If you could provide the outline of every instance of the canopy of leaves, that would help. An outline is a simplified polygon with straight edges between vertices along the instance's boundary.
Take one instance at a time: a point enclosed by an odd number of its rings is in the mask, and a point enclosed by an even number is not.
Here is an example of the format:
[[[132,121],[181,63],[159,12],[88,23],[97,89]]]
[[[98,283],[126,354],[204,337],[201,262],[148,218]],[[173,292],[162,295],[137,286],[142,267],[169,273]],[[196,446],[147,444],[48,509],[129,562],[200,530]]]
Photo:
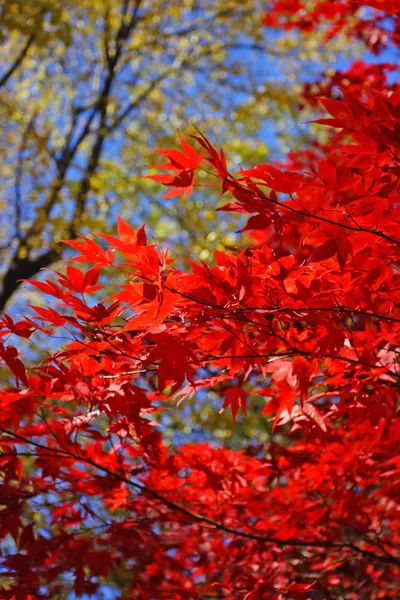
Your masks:
[[[150,180],[167,187],[166,195],[190,198],[195,186],[213,182],[228,200],[220,210],[244,215],[252,243],[242,250],[215,252],[212,265],[185,255],[187,269],[171,258],[169,249],[149,239],[144,226],[134,227],[119,217],[116,235],[104,232],[67,241],[74,254],[66,269],[31,285],[50,300],[47,306],[36,306],[34,318],[15,319],[5,314],[0,321],[0,358],[9,384],[0,391],[0,483],[1,595],[9,600],[98,596],[105,591],[113,598],[192,600],[205,598],[374,600],[398,597],[400,570],[399,436],[400,210],[400,87],[387,81],[387,68],[375,68],[371,79],[361,79],[359,66],[346,72],[349,83],[338,91],[334,80],[320,103],[326,114],[318,123],[329,131],[325,143],[288,156],[281,164],[260,163],[234,174],[223,153],[202,133],[180,138],[180,147],[157,150],[164,160]],[[237,417],[254,401],[274,435],[266,442],[243,444],[239,450],[201,441],[166,447],[163,429],[156,420],[174,400],[178,412],[193,394],[214,410]],[[340,28],[385,29],[396,45],[397,13],[367,12],[367,21],[351,1],[332,3],[340,9]],[[37,364],[31,364],[19,350],[21,339],[33,345],[38,334],[53,340],[58,348]],[[275,2],[279,26],[295,26],[300,3]],[[338,27],[338,13],[321,2],[315,21]],[[106,289],[100,276],[115,271],[122,283]],[[304,103],[317,100],[305,89]],[[61,332],[65,339],[60,346],[53,337]]]

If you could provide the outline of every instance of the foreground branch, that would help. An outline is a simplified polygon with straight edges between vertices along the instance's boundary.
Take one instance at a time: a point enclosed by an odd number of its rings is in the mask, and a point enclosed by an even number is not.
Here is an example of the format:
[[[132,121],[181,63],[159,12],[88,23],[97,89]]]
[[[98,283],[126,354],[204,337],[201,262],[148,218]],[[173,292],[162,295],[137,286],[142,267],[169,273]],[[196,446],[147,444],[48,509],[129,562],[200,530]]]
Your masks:
[[[148,496],[157,500],[165,506],[197,523],[201,526],[218,530],[242,538],[265,544],[271,544],[280,547],[317,548],[350,551],[369,559],[400,566],[400,560],[390,554],[384,555],[363,549],[352,543],[344,543],[328,541],[302,540],[290,538],[284,540],[271,536],[267,536],[236,529],[189,509],[169,499],[146,485],[142,485],[130,479],[123,474],[114,472],[87,457],[72,452],[65,447],[61,449],[49,447],[19,435],[0,426],[1,432],[14,438],[20,442],[42,450],[47,458],[68,458],[91,466],[109,476]]]

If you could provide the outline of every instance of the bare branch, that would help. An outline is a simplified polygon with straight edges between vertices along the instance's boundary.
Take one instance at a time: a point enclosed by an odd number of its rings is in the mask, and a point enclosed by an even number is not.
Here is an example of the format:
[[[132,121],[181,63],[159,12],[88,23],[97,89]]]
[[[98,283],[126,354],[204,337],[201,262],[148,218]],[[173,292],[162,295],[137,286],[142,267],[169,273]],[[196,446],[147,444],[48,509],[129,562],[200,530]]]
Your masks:
[[[60,258],[61,252],[59,247],[55,247],[34,259],[32,260],[27,257],[23,259],[19,259],[17,255],[15,255],[9,268],[2,282],[2,289],[0,295],[0,311],[4,310],[6,303],[19,286],[22,280],[31,278],[38,273],[41,269],[49,266]],[[23,247],[22,239],[19,248]]]
[[[321,548],[335,550],[349,551],[369,559],[397,566],[400,566],[400,560],[388,553],[384,555],[365,550],[353,543],[347,542],[335,542],[328,540],[318,540],[282,539],[271,536],[267,536],[233,528],[187,508],[167,498],[153,489],[130,479],[123,473],[117,473],[97,463],[88,457],[77,455],[66,449],[58,449],[41,444],[6,429],[0,426],[0,431],[26,444],[47,452],[54,452],[56,458],[67,455],[72,459],[91,466],[107,475],[124,483],[145,495],[158,500],[163,505],[197,523],[201,526],[221,531],[242,538],[265,544],[270,544],[283,548],[287,547],[310,548]]]
[[[6,72],[0,79],[0,88],[4,86],[7,82],[17,70],[21,64],[23,60],[27,54],[35,39],[37,33],[32,33],[25,44],[18,56]]]
[[[357,227],[349,225],[345,223],[335,221],[322,216],[318,215],[302,210],[297,209],[289,205],[285,202],[281,202],[270,197],[262,193],[255,182],[251,182],[256,189],[256,193],[259,199],[265,200],[281,208],[282,209],[304,217],[333,225],[350,231],[367,233],[385,240],[400,246],[400,240],[392,237],[376,229],[369,229],[364,227],[358,226]],[[245,187],[233,178],[228,182],[235,188],[243,192],[254,193],[254,189]]]

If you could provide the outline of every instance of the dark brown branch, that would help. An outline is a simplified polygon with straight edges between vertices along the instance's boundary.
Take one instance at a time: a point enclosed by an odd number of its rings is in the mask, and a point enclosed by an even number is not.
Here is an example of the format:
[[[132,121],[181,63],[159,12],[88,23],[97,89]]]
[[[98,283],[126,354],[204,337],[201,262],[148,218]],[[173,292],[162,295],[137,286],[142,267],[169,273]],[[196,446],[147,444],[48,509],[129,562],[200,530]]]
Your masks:
[[[394,565],[400,567],[400,560],[389,554],[383,555],[359,548],[355,543],[291,539],[284,540],[271,536],[266,536],[232,528],[189,509],[171,500],[149,487],[138,483],[128,478],[123,474],[117,473],[95,462],[91,459],[68,451],[52,448],[25,438],[0,426],[0,431],[15,438],[24,443],[46,451],[54,451],[63,456],[67,453],[70,458],[96,468],[107,475],[135,489],[141,493],[157,500],[170,509],[181,514],[200,525],[217,530],[239,537],[265,544],[272,544],[281,547],[294,547],[305,548],[309,547],[348,551],[352,551],[366,558]]]
[[[399,375],[389,369],[384,365],[366,363],[366,362],[341,356],[327,354],[315,355],[310,352],[308,352],[295,349],[286,352],[278,353],[271,352],[270,354],[259,354],[256,356],[253,354],[248,354],[226,355],[218,356],[210,355],[202,359],[202,362],[207,362],[230,359],[251,359],[264,358],[269,359],[290,357],[297,356],[302,356],[306,358],[329,359],[333,361],[337,360],[338,361],[348,363],[357,366],[369,368],[380,369],[385,368],[387,374],[397,379]]]
[[[107,73],[101,93],[95,110],[99,113],[99,121],[94,141],[79,188],[76,198],[75,210],[72,218],[69,224],[67,235],[71,238],[75,237],[83,214],[90,189],[90,181],[92,177],[97,171],[102,153],[104,142],[110,130],[107,124],[107,114],[111,90],[117,73],[116,69],[122,54],[125,43],[129,37],[138,21],[138,11],[142,0],[136,0],[129,23],[125,23],[125,19],[129,8],[129,0],[125,0],[121,18],[121,24],[117,33],[115,41],[116,48],[114,56],[110,54],[108,42],[105,42],[105,50],[107,69]]]
[[[114,120],[110,125],[107,132],[112,132],[118,128],[122,123],[130,114],[134,110],[140,106],[142,102],[146,99],[149,93],[162,81],[171,74],[169,72],[161,74],[156,78],[149,84],[144,92],[143,92],[124,109]]]
[[[16,255],[14,257],[2,282],[2,289],[0,295],[0,311],[4,310],[6,303],[17,289],[23,279],[29,279],[38,273],[41,269],[49,266],[60,258],[61,252],[59,248],[54,248],[32,260],[28,257],[21,259]]]
[[[256,195],[259,199],[265,200],[279,207],[280,209],[288,211],[300,216],[326,223],[340,228],[359,233],[360,232],[366,233],[378,237],[394,244],[400,246],[400,240],[392,237],[378,230],[370,229],[359,226],[354,226],[332,220],[320,215],[315,215],[306,211],[294,208],[286,203],[275,200],[260,191],[255,182],[252,182],[257,189],[256,191],[250,187],[245,187],[230,175],[229,184],[238,190],[252,195]]]
[[[238,309],[242,312],[253,311],[265,311],[268,315],[272,315],[276,313],[291,313],[314,312],[332,312],[353,315],[357,315],[400,323],[400,318],[397,318],[389,316],[358,309],[346,308],[341,306],[335,307],[314,307],[306,306],[293,308],[295,307],[246,307],[248,306]]]
[[[0,79],[0,88],[3,87],[12,76],[19,67],[27,54],[36,37],[36,33],[32,33],[28,39],[25,45],[16,59],[11,65],[4,75]]]

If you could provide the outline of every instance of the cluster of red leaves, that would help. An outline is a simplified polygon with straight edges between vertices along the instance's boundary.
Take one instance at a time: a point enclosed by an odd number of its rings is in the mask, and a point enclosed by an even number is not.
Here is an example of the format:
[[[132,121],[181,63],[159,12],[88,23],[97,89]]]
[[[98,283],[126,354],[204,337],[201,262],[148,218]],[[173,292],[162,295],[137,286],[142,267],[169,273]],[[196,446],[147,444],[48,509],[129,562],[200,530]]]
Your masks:
[[[276,0],[263,18],[264,25],[286,30],[297,28],[303,36],[312,35],[321,27],[325,29],[325,42],[343,31],[349,38],[356,38],[365,44],[367,48],[375,54],[379,54],[384,48],[392,51],[400,45],[400,3],[396,0],[390,2],[385,0],[358,2],[350,0],[321,0],[317,2],[301,2],[297,0]],[[299,110],[303,109],[306,105],[317,108],[320,95],[334,99],[341,96],[339,89],[343,88],[363,98],[371,88],[386,94],[392,92],[395,86],[388,83],[388,74],[395,72],[398,68],[396,64],[384,62],[377,64],[368,64],[358,59],[347,70],[322,73],[316,81],[304,83],[302,97],[298,105]],[[326,31],[327,21],[330,27]]]
[[[268,27],[273,27],[280,30],[298,29],[301,33],[313,33],[320,25],[327,26],[325,42],[340,33],[344,33],[351,38],[355,38],[361,41],[376,55],[387,46],[389,38],[398,46],[400,45],[400,8],[398,0],[364,0],[360,1],[348,0],[319,0],[312,2],[305,0],[273,0],[263,18],[263,24]]]
[[[299,104],[299,109],[303,109],[306,105],[314,108],[318,108],[319,100],[321,96],[336,99],[340,98],[340,89],[343,88],[359,97],[366,97],[370,89],[379,90],[383,93],[387,94],[395,90],[395,85],[389,85],[387,75],[398,68],[389,63],[371,64],[366,64],[357,59],[346,71],[336,71],[332,74],[322,73],[318,81],[304,84],[302,92],[302,100]]]
[[[262,231],[263,243],[237,252],[216,253],[213,267],[194,261],[187,272],[176,268],[166,252],[148,241],[143,227],[137,232],[120,219],[118,238],[106,234],[69,243],[80,255],[51,281],[31,283],[52,299],[52,306],[35,308],[37,317],[16,322],[6,315],[0,321],[0,359],[14,381],[0,392],[0,483],[1,597],[18,600],[98,593],[103,583],[117,586],[120,598],[188,600],[210,598],[371,600],[397,598],[400,572],[399,341],[400,309],[400,87],[389,92],[379,89],[346,91],[341,99],[320,100],[331,117],[318,121],[338,130],[330,145],[290,157],[286,168],[262,164],[235,175],[228,171],[224,155],[200,134],[194,137],[201,151],[182,139],[182,151],[163,150],[165,175],[153,177],[176,193],[191,194],[198,170],[206,165],[232,199],[222,209],[250,214],[244,230]],[[167,450],[154,419],[171,395],[184,399],[200,391],[219,396],[223,410],[230,409],[234,418],[256,396],[265,398],[263,415],[281,435],[262,447],[250,446],[240,452],[197,443]],[[27,367],[16,349],[18,337],[29,339],[37,333],[51,337],[61,330],[71,341],[38,365]],[[99,302],[101,269],[116,269],[125,281]],[[92,264],[91,269],[78,268],[79,262]]]

